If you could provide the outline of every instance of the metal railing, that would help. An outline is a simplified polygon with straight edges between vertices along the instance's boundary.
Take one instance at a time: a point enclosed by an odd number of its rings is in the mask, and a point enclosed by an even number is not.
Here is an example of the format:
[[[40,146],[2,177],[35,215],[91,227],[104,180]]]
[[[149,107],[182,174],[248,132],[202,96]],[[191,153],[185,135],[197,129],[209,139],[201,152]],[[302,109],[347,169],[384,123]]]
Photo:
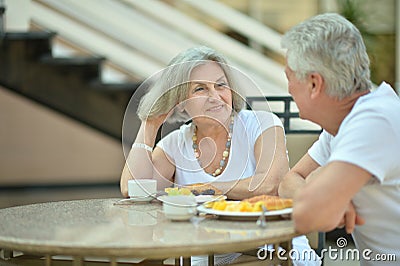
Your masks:
[[[4,35],[5,31],[5,23],[4,14],[6,9],[5,7],[4,0],[0,0],[0,36]]]
[[[275,114],[282,120],[286,134],[317,134],[321,133],[321,129],[315,129],[301,128],[305,126],[295,129],[291,124],[291,120],[294,118],[299,118],[299,113],[293,111],[292,104],[296,105],[291,96],[258,96],[256,97],[247,97],[246,100],[247,109],[253,109],[254,103],[257,102],[282,102],[284,105],[283,111],[276,111],[270,110]],[[317,128],[317,126],[313,124],[313,128]],[[302,121],[305,123],[307,121]]]

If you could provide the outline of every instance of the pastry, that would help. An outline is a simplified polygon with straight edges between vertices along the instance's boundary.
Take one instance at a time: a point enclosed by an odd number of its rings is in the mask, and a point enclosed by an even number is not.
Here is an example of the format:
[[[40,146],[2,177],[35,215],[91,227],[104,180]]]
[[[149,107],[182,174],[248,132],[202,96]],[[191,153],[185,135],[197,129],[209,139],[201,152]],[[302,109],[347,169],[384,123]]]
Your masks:
[[[257,196],[243,200],[250,203],[255,204],[259,202],[263,202],[262,203],[267,209],[268,210],[277,210],[282,209],[289,208],[293,206],[293,199],[283,198],[277,196],[263,195],[259,195],[261,196]]]
[[[195,196],[200,195],[223,195],[223,192],[217,188],[210,184],[204,183],[195,183],[197,184],[185,185],[184,187],[190,190]]]

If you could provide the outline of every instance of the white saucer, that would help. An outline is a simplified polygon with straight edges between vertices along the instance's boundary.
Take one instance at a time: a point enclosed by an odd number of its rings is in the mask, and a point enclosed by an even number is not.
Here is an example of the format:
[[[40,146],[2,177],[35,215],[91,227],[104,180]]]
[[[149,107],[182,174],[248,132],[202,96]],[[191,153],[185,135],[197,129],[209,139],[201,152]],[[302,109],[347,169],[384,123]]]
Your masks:
[[[148,195],[150,196],[142,197],[131,197],[127,200],[134,202],[148,202],[154,199],[156,197],[152,195]]]
[[[191,213],[187,214],[178,214],[180,215],[172,214],[168,214],[164,212],[164,214],[166,217],[167,218],[174,221],[182,221],[191,220],[189,219],[195,215]]]
[[[135,197],[125,198],[121,199],[114,203],[116,205],[128,204],[134,202],[149,202],[154,199],[156,198],[156,194],[152,195],[150,195],[142,197]]]

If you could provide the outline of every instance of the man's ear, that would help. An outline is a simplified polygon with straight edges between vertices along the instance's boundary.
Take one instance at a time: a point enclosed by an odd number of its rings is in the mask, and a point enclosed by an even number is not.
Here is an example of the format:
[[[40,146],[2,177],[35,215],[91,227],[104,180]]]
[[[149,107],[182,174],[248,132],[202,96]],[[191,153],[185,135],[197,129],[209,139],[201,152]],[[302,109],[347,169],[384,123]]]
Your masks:
[[[311,85],[310,96],[313,100],[314,99],[320,96],[324,91],[325,90],[324,81],[323,77],[318,73],[316,72],[312,72],[309,76],[309,80]]]

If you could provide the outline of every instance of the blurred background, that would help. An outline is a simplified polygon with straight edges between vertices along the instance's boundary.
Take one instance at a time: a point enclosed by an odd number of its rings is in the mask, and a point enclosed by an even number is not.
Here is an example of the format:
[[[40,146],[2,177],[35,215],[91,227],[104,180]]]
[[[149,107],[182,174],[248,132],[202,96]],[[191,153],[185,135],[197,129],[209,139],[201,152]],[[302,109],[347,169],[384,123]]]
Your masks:
[[[399,24],[400,4],[394,0],[220,0],[84,0],[0,0],[0,208],[49,201],[94,198],[121,197],[119,190],[119,178],[124,162],[124,152],[129,145],[121,139],[133,139],[139,123],[133,112],[125,113],[128,105],[135,107],[137,103],[132,97],[145,79],[165,67],[172,58],[184,49],[201,44],[209,46],[223,53],[233,65],[242,70],[259,86],[260,91],[249,92],[247,96],[288,96],[284,71],[284,54],[280,47],[280,36],[292,26],[318,13],[335,12],[342,14],[355,24],[363,34],[371,60],[372,80],[376,85],[385,80],[398,90],[400,74],[399,37]],[[290,162],[291,166],[303,155],[319,134],[287,134]],[[298,120],[296,126],[308,129],[314,126]],[[336,230],[330,233],[333,239],[344,232]]]
[[[121,141],[123,133],[133,138],[139,122],[133,113],[127,119],[130,126],[122,130],[125,111],[130,100],[142,81],[163,68],[177,53],[191,46],[202,44],[212,47],[226,55],[233,64],[250,76],[260,87],[261,92],[249,92],[248,97],[258,93],[264,95],[287,95],[286,80],[283,72],[284,54],[280,47],[280,36],[292,26],[303,20],[319,13],[338,12],[358,26],[364,36],[371,60],[372,79],[377,85],[383,80],[398,88],[399,71],[398,62],[398,25],[399,3],[394,0],[225,0],[182,1],[178,0],[0,0],[1,13],[0,28],[1,39],[0,66],[0,207],[5,207],[48,200],[49,196],[62,199],[89,197],[119,196],[118,185],[120,173],[124,163],[123,146]],[[315,138],[304,141],[297,139],[296,154],[292,150],[291,166]],[[34,197],[28,197],[29,192],[34,192]]]

